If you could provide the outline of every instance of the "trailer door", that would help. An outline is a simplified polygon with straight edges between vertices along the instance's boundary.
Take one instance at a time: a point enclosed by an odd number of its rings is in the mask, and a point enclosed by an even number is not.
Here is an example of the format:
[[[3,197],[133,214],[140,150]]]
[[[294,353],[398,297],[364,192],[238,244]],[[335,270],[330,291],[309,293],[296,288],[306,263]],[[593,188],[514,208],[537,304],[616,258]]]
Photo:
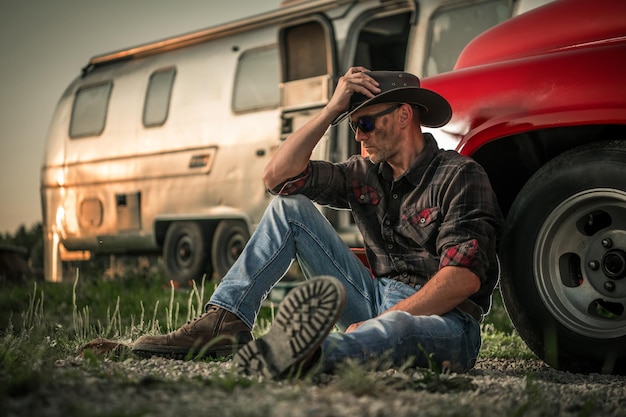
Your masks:
[[[279,33],[279,43],[281,47],[282,77],[281,89],[282,123],[281,139],[285,139],[312,117],[327,103],[334,89],[336,81],[350,66],[361,65],[373,70],[404,70],[413,10],[410,3],[398,3],[388,4],[370,3],[339,11],[331,11],[326,15],[318,14],[299,21],[292,22],[282,27]],[[351,134],[346,123],[328,130],[314,150],[312,158],[334,161],[343,161],[351,155],[360,153],[360,147]],[[361,238],[354,225],[349,212],[326,209],[321,209],[346,242],[351,245],[361,245]]]
[[[301,21],[295,22],[281,29],[279,35],[279,40],[281,45],[282,79],[280,86],[282,114],[281,139],[283,140],[307,121],[328,102],[334,86],[333,79],[336,69],[336,52],[332,26],[331,22],[323,15],[313,15]],[[326,134],[315,149],[313,159],[326,159],[329,139]]]

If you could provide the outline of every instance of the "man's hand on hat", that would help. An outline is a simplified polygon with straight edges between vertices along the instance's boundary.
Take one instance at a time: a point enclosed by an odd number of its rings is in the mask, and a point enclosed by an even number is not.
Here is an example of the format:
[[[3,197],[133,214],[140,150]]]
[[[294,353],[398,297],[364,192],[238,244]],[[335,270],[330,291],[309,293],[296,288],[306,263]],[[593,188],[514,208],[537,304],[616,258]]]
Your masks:
[[[352,94],[359,93],[369,98],[373,97],[382,91],[379,88],[379,83],[370,76],[365,73],[370,71],[363,67],[351,67],[343,76],[339,78],[337,86],[333,95],[328,105],[337,115],[343,112],[348,108]]]

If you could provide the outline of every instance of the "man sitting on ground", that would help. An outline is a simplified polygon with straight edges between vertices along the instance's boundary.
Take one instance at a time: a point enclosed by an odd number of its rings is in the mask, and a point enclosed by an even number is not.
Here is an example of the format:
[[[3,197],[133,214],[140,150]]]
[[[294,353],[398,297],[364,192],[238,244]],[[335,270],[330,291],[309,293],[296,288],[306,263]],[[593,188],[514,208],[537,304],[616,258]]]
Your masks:
[[[326,372],[345,359],[364,361],[385,355],[395,365],[429,366],[429,360],[448,364],[452,372],[465,372],[474,366],[481,344],[479,321],[488,309],[497,279],[496,240],[502,220],[494,193],[482,167],[470,158],[439,149],[432,135],[422,132],[421,126],[441,127],[451,119],[451,107],[441,95],[421,87],[418,77],[404,72],[374,71],[355,66],[342,76],[330,101],[315,117],[291,135],[273,156],[262,175],[266,187],[276,194],[240,257],[219,284],[208,303],[206,313],[172,333],[160,336],[141,336],[132,347],[138,354],[183,357],[189,354],[224,355],[237,351],[233,360],[243,372],[258,372],[272,378],[283,377],[298,368],[316,363]],[[280,305],[275,322],[267,335],[254,341],[251,331],[263,300],[296,258],[306,278],[319,277],[294,288]],[[356,155],[341,163],[309,160],[313,150],[328,128],[346,119],[368,156]],[[362,236],[370,268],[364,267],[313,203],[351,210]],[[330,332],[335,325],[342,331]]]

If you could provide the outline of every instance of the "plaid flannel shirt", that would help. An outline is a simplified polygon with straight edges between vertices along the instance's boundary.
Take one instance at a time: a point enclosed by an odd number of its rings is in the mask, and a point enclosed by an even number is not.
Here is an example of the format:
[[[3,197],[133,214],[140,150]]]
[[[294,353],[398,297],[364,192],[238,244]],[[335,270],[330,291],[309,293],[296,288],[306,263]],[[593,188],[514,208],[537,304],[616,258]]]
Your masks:
[[[279,195],[302,194],[319,204],[342,209],[351,209],[356,224],[362,234],[367,257],[374,277],[390,277],[411,285],[422,285],[444,266],[459,266],[468,268],[481,278],[481,289],[470,298],[486,311],[490,308],[491,295],[498,279],[498,266],[495,252],[497,235],[502,223],[502,216],[488,178],[481,166],[473,160],[455,152],[440,150],[431,134],[425,133],[426,146],[407,172],[394,181],[390,166],[385,163],[374,164],[367,158],[355,155],[343,162],[311,161],[302,174],[279,185],[272,192]]]

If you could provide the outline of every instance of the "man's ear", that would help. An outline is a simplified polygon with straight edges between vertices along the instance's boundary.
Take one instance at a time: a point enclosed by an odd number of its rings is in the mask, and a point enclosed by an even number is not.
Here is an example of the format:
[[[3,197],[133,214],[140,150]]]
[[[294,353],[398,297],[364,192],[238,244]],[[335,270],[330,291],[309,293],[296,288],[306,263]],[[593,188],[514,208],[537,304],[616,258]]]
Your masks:
[[[413,118],[413,114],[416,110],[412,108],[413,107],[408,104],[404,104],[400,107],[399,112],[399,120],[401,125],[404,126],[410,123]]]

